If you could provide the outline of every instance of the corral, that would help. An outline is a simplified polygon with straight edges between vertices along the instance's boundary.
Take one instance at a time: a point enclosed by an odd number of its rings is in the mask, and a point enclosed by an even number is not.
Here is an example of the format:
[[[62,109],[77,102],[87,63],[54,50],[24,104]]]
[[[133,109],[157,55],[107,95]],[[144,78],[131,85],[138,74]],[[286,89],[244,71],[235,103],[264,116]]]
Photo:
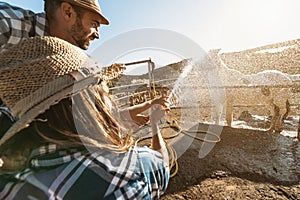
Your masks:
[[[131,84],[130,78],[126,77],[125,80],[119,79],[119,85],[111,88],[112,93],[121,106],[125,106],[137,104],[145,101],[153,97],[155,92],[159,95],[167,88],[172,90],[182,71],[189,66],[192,65],[191,69],[180,85],[180,91],[172,91],[178,96],[175,98],[186,98],[181,93],[184,91],[189,91],[195,94],[194,103],[200,110],[199,122],[206,122],[216,124],[222,124],[225,118],[228,126],[231,126],[233,119],[237,119],[243,111],[248,111],[252,114],[268,117],[272,116],[272,122],[269,127],[263,128],[274,130],[278,132],[282,130],[282,121],[289,116],[299,116],[299,75],[279,71],[274,67],[270,69],[262,68],[263,71],[254,70],[250,71],[241,71],[229,67],[224,63],[231,63],[225,60],[224,54],[219,53],[219,49],[209,52],[209,56],[200,62],[189,59],[160,68],[153,71],[151,76],[153,80],[150,80],[150,75],[143,75],[132,78],[143,83]],[[266,54],[260,47],[258,56],[263,52]],[[179,106],[192,106],[182,104]],[[215,79],[221,79],[216,83]],[[262,62],[262,66],[267,65]],[[290,70],[295,72],[295,69]],[[156,84],[151,85],[152,82]]]
[[[199,121],[199,128],[209,130],[209,128],[221,130],[220,134],[221,140],[204,158],[199,159],[199,151],[205,147],[205,142],[194,141],[178,160],[179,166],[178,174],[172,178],[167,192],[162,198],[163,200],[174,199],[226,199],[299,199],[300,195],[299,177],[300,171],[299,161],[300,157],[299,140],[277,134],[271,131],[266,131],[271,125],[270,119],[271,111],[264,102],[258,105],[233,104],[233,111],[234,122],[232,127],[225,126],[221,119],[222,126],[213,125],[217,122],[211,119],[215,112],[214,105],[218,102],[224,102],[225,90],[234,90],[238,91],[245,89],[250,94],[251,90],[256,90],[262,95],[268,96],[270,89],[283,89],[290,92],[288,97],[290,110],[284,121],[282,132],[289,131],[296,132],[298,128],[300,109],[299,77],[300,69],[298,40],[266,46],[240,52],[222,53],[218,55],[227,67],[239,71],[244,75],[255,74],[265,70],[278,70],[290,77],[292,84],[278,84],[262,88],[256,85],[230,85],[219,87],[205,83],[205,73],[200,73],[189,76],[190,80],[185,82],[177,91],[180,95],[186,91],[196,93],[199,112],[199,118],[195,119]],[[155,82],[164,87],[173,88],[184,68],[191,63],[188,59],[181,62],[176,63],[154,70]],[[127,92],[118,97],[123,106],[129,105],[129,96],[135,92],[133,98],[145,94],[137,89],[139,85],[128,84],[132,80],[140,80],[147,89],[148,83],[147,75],[119,79],[120,85],[127,85]],[[166,117],[180,118],[179,109],[175,109]],[[118,94],[117,88],[112,88],[112,94]],[[191,87],[191,81],[195,81],[195,85]],[[183,140],[182,145],[187,145]],[[141,98],[137,98],[137,104]],[[218,96],[214,93],[218,91]],[[190,93],[188,97],[193,97]],[[185,110],[189,108],[181,108]]]

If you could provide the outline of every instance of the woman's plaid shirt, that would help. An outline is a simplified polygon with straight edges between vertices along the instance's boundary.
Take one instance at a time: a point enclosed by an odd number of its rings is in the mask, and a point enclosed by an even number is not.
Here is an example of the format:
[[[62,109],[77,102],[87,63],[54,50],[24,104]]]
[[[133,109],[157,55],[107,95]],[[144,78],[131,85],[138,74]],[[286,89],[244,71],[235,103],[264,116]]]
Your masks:
[[[89,152],[85,150],[79,151],[74,148],[57,148],[56,145],[50,144],[37,149],[32,153],[29,167],[14,173],[8,174],[0,174],[0,199],[10,200],[29,199],[36,199],[40,200],[47,199],[68,199],[72,200],[93,199],[159,199],[166,189],[169,181],[169,168],[159,152],[150,149],[146,147],[132,147],[128,152],[118,154],[105,151]]]

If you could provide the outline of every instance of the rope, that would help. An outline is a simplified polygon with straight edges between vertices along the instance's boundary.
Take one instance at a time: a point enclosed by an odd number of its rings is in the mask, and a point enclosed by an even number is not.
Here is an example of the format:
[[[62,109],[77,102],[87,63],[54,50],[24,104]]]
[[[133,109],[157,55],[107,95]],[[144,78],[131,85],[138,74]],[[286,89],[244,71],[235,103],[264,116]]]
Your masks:
[[[178,133],[182,133],[186,135],[195,139],[203,142],[216,143],[220,141],[220,137],[216,134],[212,132],[205,130],[190,130],[182,129],[178,124],[176,120],[171,121],[173,122],[166,121],[168,122],[161,127],[162,128],[172,128],[178,131],[180,132]],[[204,134],[211,135],[216,138],[214,139],[216,140],[210,140],[200,137],[195,136],[190,133],[200,134]]]
[[[170,128],[174,129],[176,132],[175,134],[167,136],[163,136],[169,155],[169,160],[170,178],[174,177],[177,173],[179,168],[177,160],[177,155],[176,150],[166,141],[168,140],[176,137],[180,135],[180,133],[181,133],[187,136],[203,142],[216,143],[220,141],[220,137],[216,134],[212,132],[204,130],[190,130],[182,129],[180,125],[179,126],[177,122],[178,121],[174,120],[171,122],[167,121],[165,124],[161,124],[160,127],[161,129]],[[192,133],[197,134],[206,134],[211,135],[215,137],[215,140],[210,140],[200,137],[192,135]],[[151,136],[144,136],[146,137],[141,137],[136,140],[135,144],[137,147],[139,143],[145,140],[150,139],[153,137]]]
[[[166,140],[171,139],[177,137],[181,133],[187,136],[203,142],[216,143],[220,141],[220,137],[216,134],[212,132],[208,131],[200,130],[190,130],[182,129],[182,127],[178,124],[176,120],[172,120],[172,122],[167,121],[165,124],[160,125],[160,128],[163,129],[167,128],[171,128],[177,131],[175,134],[167,136],[163,136],[169,155],[169,164],[170,176],[171,178],[175,176],[177,174],[179,167],[178,168],[177,155],[176,151]],[[211,135],[215,137],[215,140],[210,140],[196,136],[192,135],[192,133],[197,134],[206,134]],[[150,89],[152,85],[153,91],[153,97],[156,99],[157,95],[154,78],[152,75],[152,80],[150,84]],[[152,136],[145,136],[147,137],[142,137],[136,140],[135,144],[136,146],[142,141],[152,138]]]

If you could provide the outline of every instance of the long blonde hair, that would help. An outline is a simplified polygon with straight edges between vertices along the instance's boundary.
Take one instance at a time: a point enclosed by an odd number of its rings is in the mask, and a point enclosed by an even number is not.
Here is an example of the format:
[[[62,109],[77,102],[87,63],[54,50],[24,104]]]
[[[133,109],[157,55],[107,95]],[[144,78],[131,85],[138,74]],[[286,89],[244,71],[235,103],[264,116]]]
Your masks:
[[[105,91],[101,85],[98,85],[87,89],[69,98],[64,99],[57,104],[53,106],[43,114],[38,117],[35,123],[35,127],[36,133],[42,137],[45,141],[61,145],[71,144],[82,145],[88,148],[103,148],[114,151],[125,151],[132,146],[133,140],[130,136],[119,124],[117,118],[113,116],[110,105],[114,105],[108,95],[107,91]]]
[[[66,98],[60,101],[38,116],[27,128],[23,130],[0,147],[0,159],[4,161],[4,165],[0,169],[0,173],[18,170],[26,166],[32,149],[50,143],[65,147],[79,147],[79,149],[96,150],[107,150],[118,153],[127,151],[132,146],[134,142],[132,138],[119,124],[117,118],[112,115],[111,105],[114,105],[107,93],[100,84],[87,89],[71,97]]]

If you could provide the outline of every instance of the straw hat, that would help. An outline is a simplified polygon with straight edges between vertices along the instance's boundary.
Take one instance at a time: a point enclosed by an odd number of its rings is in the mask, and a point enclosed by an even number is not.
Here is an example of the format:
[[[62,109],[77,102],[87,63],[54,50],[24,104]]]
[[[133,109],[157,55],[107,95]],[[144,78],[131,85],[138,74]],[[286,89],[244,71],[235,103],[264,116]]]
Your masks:
[[[89,10],[95,12],[100,15],[101,19],[102,19],[101,24],[104,24],[108,25],[109,23],[109,22],[106,18],[102,13],[100,6],[98,2],[98,0],[63,0],[66,2],[70,2],[68,3],[73,4]]]
[[[12,125],[0,140],[0,146],[18,132],[27,126],[37,116],[42,113],[52,105],[67,97],[72,95],[92,85],[98,84],[101,78],[100,74],[96,74],[100,70],[91,59],[77,47],[63,40],[53,37],[36,37],[22,40],[20,43],[5,51],[0,53],[0,97],[3,101],[11,110],[18,120]]]

